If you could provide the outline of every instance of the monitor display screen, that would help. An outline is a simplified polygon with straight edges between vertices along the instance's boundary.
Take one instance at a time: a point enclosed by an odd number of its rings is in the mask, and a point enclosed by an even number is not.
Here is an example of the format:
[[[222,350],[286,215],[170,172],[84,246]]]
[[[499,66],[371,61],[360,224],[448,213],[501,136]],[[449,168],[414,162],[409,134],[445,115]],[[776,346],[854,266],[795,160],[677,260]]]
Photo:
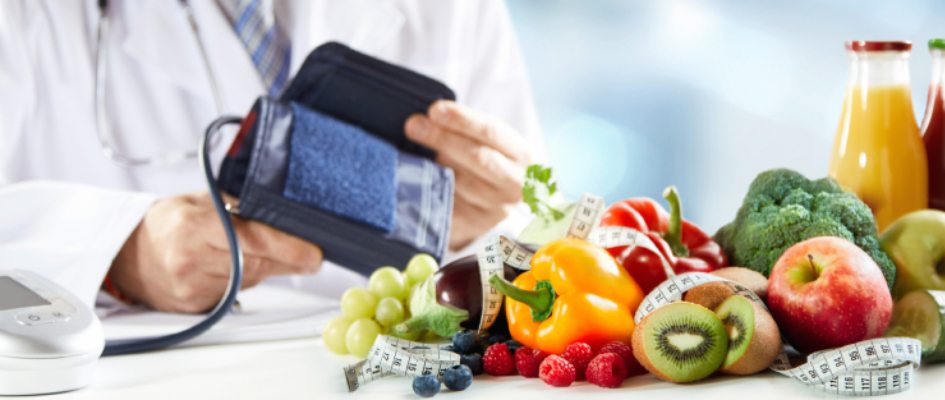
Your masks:
[[[0,311],[21,308],[45,305],[51,304],[43,298],[15,280],[7,276],[0,276]]]

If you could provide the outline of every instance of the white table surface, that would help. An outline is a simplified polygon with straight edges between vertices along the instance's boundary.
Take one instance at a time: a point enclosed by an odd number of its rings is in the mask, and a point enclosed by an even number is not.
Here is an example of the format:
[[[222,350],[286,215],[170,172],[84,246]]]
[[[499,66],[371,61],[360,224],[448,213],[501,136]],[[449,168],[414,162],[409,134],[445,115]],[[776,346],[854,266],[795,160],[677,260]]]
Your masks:
[[[31,397],[27,399],[134,399],[138,400],[223,399],[358,399],[364,398],[417,399],[410,388],[411,380],[403,377],[390,377],[370,384],[353,394],[348,393],[342,374],[342,366],[357,361],[352,357],[335,356],[325,349],[319,337],[261,343],[223,345],[182,349],[153,353],[106,358],[98,362],[96,379],[90,387],[74,392],[50,396]],[[483,376],[476,377],[472,386],[465,392],[442,392],[434,398],[452,399],[481,398],[504,399],[568,399],[619,398],[649,400],[674,399],[740,399],[767,400],[781,398],[832,398],[777,374],[766,372],[752,377],[727,377],[717,376],[695,384],[679,385],[662,382],[649,375],[628,379],[619,389],[604,389],[582,382],[565,389],[553,388],[536,379],[525,379],[519,376],[498,378]],[[945,364],[923,366],[918,373],[916,383],[910,391],[887,397],[897,399],[933,399],[945,396]]]

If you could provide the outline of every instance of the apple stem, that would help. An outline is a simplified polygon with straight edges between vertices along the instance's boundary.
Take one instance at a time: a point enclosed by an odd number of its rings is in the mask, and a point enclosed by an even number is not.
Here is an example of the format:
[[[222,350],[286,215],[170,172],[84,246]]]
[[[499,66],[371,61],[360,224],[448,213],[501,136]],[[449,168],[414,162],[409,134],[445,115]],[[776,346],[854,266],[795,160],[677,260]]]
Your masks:
[[[817,272],[816,268],[814,264],[814,257],[812,254],[808,254],[807,256],[809,263],[809,267],[812,273],[816,276]]]

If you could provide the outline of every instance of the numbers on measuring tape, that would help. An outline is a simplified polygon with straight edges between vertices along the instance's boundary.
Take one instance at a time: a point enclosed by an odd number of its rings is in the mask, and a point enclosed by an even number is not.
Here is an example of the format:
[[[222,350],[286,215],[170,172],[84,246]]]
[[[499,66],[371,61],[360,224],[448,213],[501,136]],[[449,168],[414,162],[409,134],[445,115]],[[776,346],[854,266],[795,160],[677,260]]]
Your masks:
[[[496,320],[500,311],[504,296],[493,287],[488,281],[494,273],[504,277],[504,265],[508,264],[514,268],[521,270],[530,270],[530,261],[533,253],[527,249],[519,245],[514,241],[503,236],[498,235],[490,238],[478,252],[477,256],[482,292],[482,314],[478,328],[479,333],[485,332]]]
[[[602,214],[605,204],[602,198],[593,194],[585,193],[577,204],[574,216],[569,227],[567,234],[570,237],[585,239],[590,235],[593,229],[597,226],[598,220]]]
[[[786,353],[782,352],[770,366],[771,370],[831,394],[858,396],[886,395],[908,390],[913,383],[912,375],[921,362],[921,342],[914,338],[897,337],[870,339],[834,349],[823,350],[808,355],[805,362],[797,366],[792,365]],[[750,290],[739,284],[713,275],[702,273],[684,273],[668,279],[659,285],[644,299],[635,315],[635,322],[639,323],[645,316],[662,306],[682,299],[683,294],[692,288],[712,282],[721,282],[732,288],[736,294],[741,294],[763,306],[764,302]]]
[[[389,375],[404,376],[418,376],[428,374],[432,374],[440,377],[445,369],[458,364],[461,356],[448,350],[447,344],[431,344],[415,342],[384,335],[379,335],[371,349],[368,358],[352,365],[346,366],[343,370],[349,391],[352,392],[373,381]]]
[[[770,366],[771,370],[831,394],[857,396],[885,395],[908,390],[913,383],[913,372],[921,363],[921,344],[917,339],[896,337],[872,339],[810,354],[804,363],[794,366],[786,353],[782,351]],[[636,324],[659,307],[681,299],[684,293],[695,287],[712,282],[720,282],[729,286],[736,294],[745,296],[767,309],[764,303],[754,292],[739,284],[710,274],[698,273],[673,274],[668,262],[650,238],[638,230],[624,227],[597,227],[604,209],[603,198],[585,193],[580,200],[566,236],[587,240],[604,248],[625,247],[624,255],[640,246],[660,256],[669,278],[650,292],[641,303],[634,317]],[[459,355],[447,350],[447,345],[426,344],[380,335],[375,342],[367,359],[343,368],[349,391],[354,391],[366,384],[388,375],[415,376],[430,374],[440,376],[445,369],[459,363]],[[534,253],[503,236],[494,236],[476,253],[482,286],[482,315],[478,329],[481,334],[495,322],[503,302],[503,295],[489,284],[489,279],[494,273],[503,276],[505,263],[520,270],[528,270]]]

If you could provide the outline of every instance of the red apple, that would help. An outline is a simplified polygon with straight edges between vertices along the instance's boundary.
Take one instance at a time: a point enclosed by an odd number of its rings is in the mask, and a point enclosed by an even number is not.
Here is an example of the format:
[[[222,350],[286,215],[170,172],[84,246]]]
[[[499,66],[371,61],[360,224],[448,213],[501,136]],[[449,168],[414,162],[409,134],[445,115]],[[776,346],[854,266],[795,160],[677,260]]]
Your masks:
[[[881,336],[889,324],[893,305],[891,295],[882,273],[875,261],[861,249],[847,240],[836,237],[816,237],[796,244],[783,253],[776,263],[769,277],[767,301],[771,312],[789,343],[801,352],[809,353]]]

